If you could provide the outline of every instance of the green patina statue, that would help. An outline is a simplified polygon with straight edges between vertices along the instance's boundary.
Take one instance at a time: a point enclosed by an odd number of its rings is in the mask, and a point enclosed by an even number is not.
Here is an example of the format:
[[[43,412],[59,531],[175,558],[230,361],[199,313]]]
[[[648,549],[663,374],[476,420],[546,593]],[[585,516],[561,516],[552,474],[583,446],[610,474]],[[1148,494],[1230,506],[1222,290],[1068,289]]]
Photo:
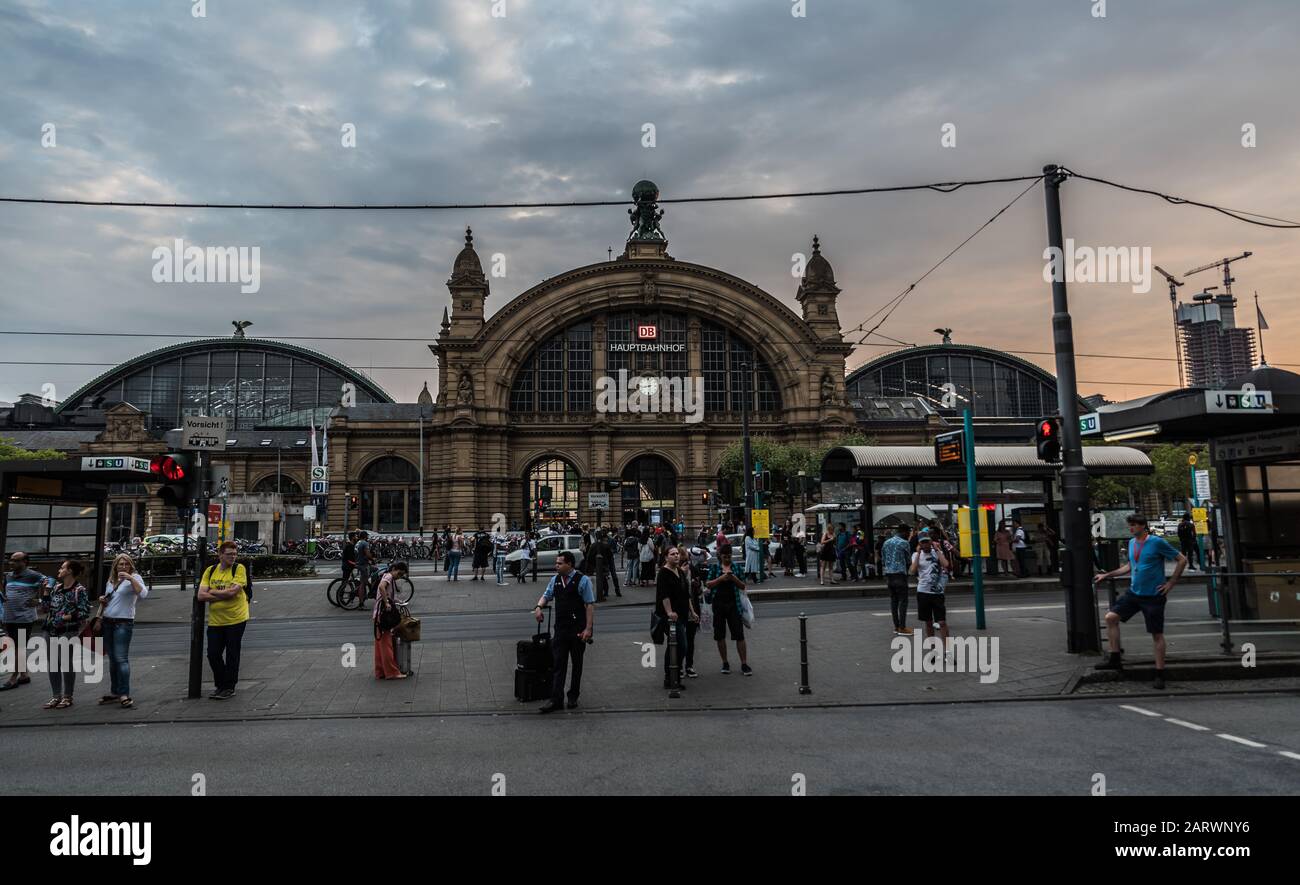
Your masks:
[[[636,207],[628,210],[633,230],[629,236],[628,240],[651,240],[666,241],[666,237],[660,227],[659,223],[665,212],[657,208],[657,202],[659,195],[659,189],[653,181],[641,180],[634,185],[631,195]]]

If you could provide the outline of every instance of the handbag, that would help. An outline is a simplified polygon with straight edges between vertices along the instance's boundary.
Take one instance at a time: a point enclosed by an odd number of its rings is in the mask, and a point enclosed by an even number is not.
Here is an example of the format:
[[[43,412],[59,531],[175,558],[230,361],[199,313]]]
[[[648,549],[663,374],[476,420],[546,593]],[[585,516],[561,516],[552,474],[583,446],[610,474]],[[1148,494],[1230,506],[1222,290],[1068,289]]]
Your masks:
[[[379,615],[377,621],[378,626],[381,631],[390,631],[397,627],[401,621],[401,614],[396,604],[388,601],[384,606]]]
[[[745,627],[752,629],[755,623],[754,610],[747,593],[738,592],[740,615]]]
[[[393,632],[404,641],[409,642],[419,641],[421,637],[421,621],[410,614],[407,606],[399,604],[397,607],[400,614],[400,619]]]
[[[651,638],[654,644],[659,645],[663,644],[666,639],[667,633],[667,619],[659,613],[657,607],[651,611]]]

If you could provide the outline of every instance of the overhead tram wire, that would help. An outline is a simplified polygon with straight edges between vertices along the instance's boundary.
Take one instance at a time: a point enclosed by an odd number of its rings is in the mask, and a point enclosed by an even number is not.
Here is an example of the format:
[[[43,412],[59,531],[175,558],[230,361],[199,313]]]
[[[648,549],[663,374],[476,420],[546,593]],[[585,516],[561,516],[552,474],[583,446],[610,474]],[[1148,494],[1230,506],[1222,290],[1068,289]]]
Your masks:
[[[1014,198],[986,221],[922,275],[891,300],[871,314],[859,325],[846,331],[847,336],[859,331],[876,316],[885,311],[884,316],[871,329],[866,331],[856,345],[861,345],[887,321],[894,311],[918,285],[984,230],[992,224],[1013,206],[1042,180],[1042,176],[1038,176]]]
[[[1300,223],[1289,219],[1279,218],[1258,213],[1232,209],[1208,203],[1175,196],[1157,190],[1127,185],[1098,177],[1086,175],[1063,166],[1063,170],[1069,177],[1100,184],[1126,191],[1157,197],[1173,205],[1188,205],[1210,210],[1246,223],[1269,228],[1288,229],[1300,229]]]
[[[377,211],[510,209],[539,208],[572,208],[626,206],[630,199],[485,203],[322,204],[242,203],[127,201],[41,198],[35,197],[0,197],[0,203],[125,208],[194,209],[243,209],[307,211]],[[655,201],[662,204],[709,203],[891,193],[927,190],[947,194],[955,192],[965,187],[1042,179],[1042,174],[1038,175],[921,184],[762,194],[698,196],[663,198]]]

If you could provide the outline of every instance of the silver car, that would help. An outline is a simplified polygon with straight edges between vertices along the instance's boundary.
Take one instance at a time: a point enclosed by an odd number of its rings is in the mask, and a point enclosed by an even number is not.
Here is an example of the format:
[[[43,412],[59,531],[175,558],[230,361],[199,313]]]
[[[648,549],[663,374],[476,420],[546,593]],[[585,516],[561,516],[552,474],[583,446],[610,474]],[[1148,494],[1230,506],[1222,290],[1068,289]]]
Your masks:
[[[576,562],[580,564],[582,559],[581,550],[582,536],[578,534],[553,534],[536,540],[537,571],[541,574],[554,572],[557,555],[562,550],[568,550],[573,553]],[[506,567],[514,572],[517,566],[511,565],[525,559],[525,550],[515,550],[506,555]]]

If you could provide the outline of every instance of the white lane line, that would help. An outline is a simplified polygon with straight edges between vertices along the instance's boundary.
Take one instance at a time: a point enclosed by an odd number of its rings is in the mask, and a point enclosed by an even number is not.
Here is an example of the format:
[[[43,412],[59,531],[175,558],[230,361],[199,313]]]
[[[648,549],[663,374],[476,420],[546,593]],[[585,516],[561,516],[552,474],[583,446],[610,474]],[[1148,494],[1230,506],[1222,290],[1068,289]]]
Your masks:
[[[1120,708],[1128,710],[1150,717],[1162,718],[1162,714],[1139,707],[1128,705],[1120,705]]]
[[[1165,717],[1165,721],[1197,731],[1206,732],[1211,730],[1207,727],[1203,726],[1183,720],[1169,717]]]
[[[1217,736],[1226,740],[1232,741],[1243,745],[1255,748],[1264,748],[1268,745],[1224,733],[1218,733]]]
[[[1279,754],[1291,759],[1300,760],[1300,754],[1292,751],[1279,751]]]

